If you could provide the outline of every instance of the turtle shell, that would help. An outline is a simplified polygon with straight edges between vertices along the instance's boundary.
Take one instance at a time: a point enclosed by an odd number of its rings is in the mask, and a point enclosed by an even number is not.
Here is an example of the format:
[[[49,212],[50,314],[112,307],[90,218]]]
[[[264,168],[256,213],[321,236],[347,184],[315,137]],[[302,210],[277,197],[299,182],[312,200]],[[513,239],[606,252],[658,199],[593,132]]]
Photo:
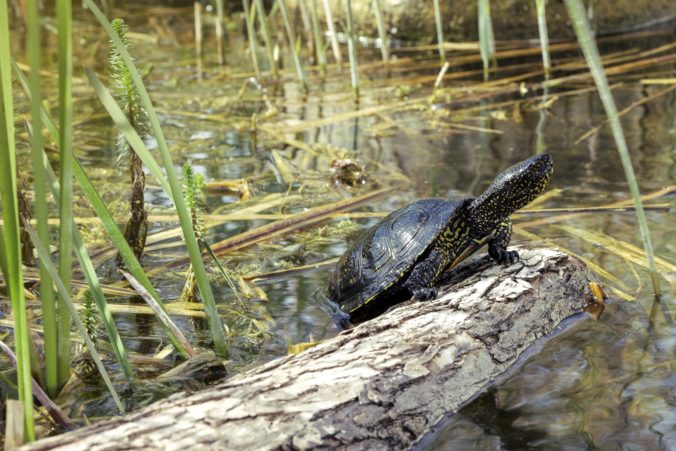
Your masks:
[[[467,199],[451,200],[433,198],[419,200],[391,213],[377,224],[362,234],[338,262],[329,287],[329,296],[345,312],[351,313],[385,293],[398,290],[420,257],[434,242],[443,229]]]

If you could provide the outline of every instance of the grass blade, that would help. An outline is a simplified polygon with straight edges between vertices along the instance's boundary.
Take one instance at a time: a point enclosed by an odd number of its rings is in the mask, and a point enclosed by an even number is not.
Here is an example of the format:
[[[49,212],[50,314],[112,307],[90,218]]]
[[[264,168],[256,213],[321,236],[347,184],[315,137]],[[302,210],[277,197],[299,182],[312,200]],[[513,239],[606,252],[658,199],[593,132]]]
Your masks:
[[[78,330],[83,338],[92,358],[96,365],[118,409],[122,413],[126,412],[124,408],[97,351],[93,342],[89,336],[81,320],[69,293],[66,287],[58,276],[58,272],[51,261],[49,252],[39,238],[37,234],[32,228],[29,222],[24,222],[25,229],[29,233],[37,251],[46,268],[52,276],[60,296],[69,311]]]
[[[551,68],[549,49],[549,44],[546,17],[546,6],[547,0],[535,0],[536,4],[539,34],[541,50],[542,52],[543,66],[545,73],[545,78],[549,79]]]
[[[178,180],[168,147],[162,131],[158,117],[135,65],[123,44],[101,11],[92,0],[85,0],[85,3],[95,16],[117,48],[131,74],[142,103],[148,114],[153,133],[157,141],[159,150],[170,187],[172,195],[171,197],[175,205],[195,274],[197,282],[208,317],[209,328],[213,338],[216,352],[220,355],[227,356],[227,346],[224,329],[218,312],[192,225],[192,220],[185,201],[180,184]]]
[[[660,295],[659,280],[655,262],[654,251],[637,181],[615,103],[609,87],[598,50],[592,36],[590,27],[581,0],[564,0],[578,39],[608,117],[611,129],[634,203],[641,236],[648,261],[649,270],[655,294]]]
[[[346,0],[347,36],[348,34],[348,47],[350,63],[351,77],[352,86],[354,91],[355,97],[358,101],[360,95],[359,90],[358,64],[357,57],[356,40],[355,40],[353,19],[352,12],[352,0]]]
[[[441,13],[440,9],[439,0],[433,0],[436,28],[437,33],[438,49],[440,60],[443,65],[445,63],[446,59],[444,44],[443,30]]]
[[[0,167],[4,170],[0,179],[0,197],[2,198],[3,226],[0,230],[2,245],[0,252],[3,256],[0,261],[11,301],[15,332],[15,347],[18,360],[17,373],[19,397],[24,407],[24,427],[26,440],[33,441],[35,437],[33,414],[33,400],[31,387],[32,379],[31,375],[29,335],[23,284],[23,278],[19,234],[19,219],[17,199],[17,184],[11,71],[11,57],[9,43],[8,9],[6,0],[0,0]]]
[[[302,84],[304,91],[308,92],[308,85],[299,55],[299,51],[296,50],[296,38],[295,33],[289,19],[289,14],[284,0],[278,0],[277,4],[279,5],[283,20],[285,26],[294,63],[298,77]]]
[[[317,0],[311,0],[310,10],[311,22],[318,64],[323,75],[326,73],[326,68],[327,62],[326,53],[319,23],[317,12]]]
[[[225,57],[223,45],[224,35],[223,31],[224,19],[224,0],[216,0],[217,17],[215,31],[218,57],[219,65],[225,64]]]
[[[334,57],[339,68],[342,72],[342,55],[338,41],[335,26],[333,19],[331,8],[328,0],[323,0],[323,6],[326,19],[327,25],[329,31],[331,44]]]
[[[386,65],[389,64],[389,44],[386,31],[385,30],[384,22],[382,12],[380,5],[380,0],[374,0],[373,4],[377,27],[379,36],[381,43],[381,52],[383,61]],[[439,0],[435,0],[435,6],[437,1]],[[435,8],[435,14],[436,10],[438,4]],[[442,42],[442,48],[443,46],[443,40]]]
[[[254,23],[253,24],[255,11],[250,11],[249,0],[242,0],[246,23],[249,47],[251,55],[252,63],[256,76],[259,80],[261,76],[258,60],[258,47],[255,30]]]
[[[71,12],[72,4],[71,0],[57,0],[57,17],[58,31],[57,44],[58,48],[59,100],[59,121],[60,139],[59,143],[60,155],[60,174],[61,198],[59,205],[60,228],[59,233],[59,275],[67,292],[70,292],[72,269],[72,220],[73,214],[72,159],[73,155],[72,136],[72,23]],[[70,375],[70,338],[71,318],[64,299],[60,299],[58,314],[58,340],[57,344],[58,360],[58,373],[59,385],[64,385]]]
[[[49,242],[48,211],[46,181],[42,163],[43,147],[43,140],[42,133],[43,125],[41,113],[42,103],[42,92],[40,72],[41,66],[40,48],[41,42],[37,0],[27,0],[26,5],[26,50],[30,71],[30,91],[34,94],[30,96],[30,105],[33,127],[40,132],[31,136],[31,147],[34,194],[34,212],[37,223],[37,233],[43,242]],[[51,277],[40,262],[40,298],[42,313],[42,320],[44,331],[44,355],[47,389],[52,396],[56,396],[59,388],[58,370],[57,335],[58,328],[56,307]]]
[[[483,64],[484,74],[484,80],[488,82],[489,76],[490,61],[495,59],[495,46],[491,20],[490,5],[489,0],[478,0],[478,23],[480,47],[480,52]]]
[[[259,24],[268,56],[270,67],[274,75],[278,77],[278,69],[273,55],[272,44],[268,27],[267,21],[267,17],[265,11],[264,5],[262,0],[255,0],[256,4],[256,12],[258,19]]]

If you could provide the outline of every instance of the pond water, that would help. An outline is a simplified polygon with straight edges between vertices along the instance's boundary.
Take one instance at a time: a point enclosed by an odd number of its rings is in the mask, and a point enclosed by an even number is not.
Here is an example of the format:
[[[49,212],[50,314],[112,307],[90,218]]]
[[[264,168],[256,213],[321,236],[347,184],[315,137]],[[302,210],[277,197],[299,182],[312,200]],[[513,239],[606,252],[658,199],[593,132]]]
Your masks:
[[[451,69],[448,74],[471,71],[466,77],[450,79],[434,97],[432,86],[439,68],[435,54],[402,51],[389,70],[378,64],[374,49],[362,49],[362,98],[358,107],[353,104],[348,72],[331,67],[327,78],[311,75],[309,95],[304,95],[289,66],[282,83],[263,80],[264,93],[250,83],[244,41],[235,34],[230,38],[226,70],[215,66],[213,49],[208,48],[200,79],[187,35],[158,37],[160,28],[138,18],[132,22],[132,43],[140,66],[151,69],[145,80],[161,117],[177,169],[186,161],[208,181],[245,179],[253,197],[241,200],[238,192],[208,191],[206,211],[211,214],[241,213],[288,214],[386,187],[390,192],[359,212],[389,212],[413,200],[431,196],[479,195],[499,171],[541,150],[553,154],[556,171],[549,188],[554,192],[539,208],[578,208],[605,205],[628,199],[628,190],[614,142],[607,127],[578,142],[583,133],[604,122],[604,111],[589,79],[581,79],[548,91],[530,89],[543,80],[541,74],[482,90],[477,60]],[[527,246],[558,246],[589,260],[612,275],[602,279],[611,301],[600,321],[588,322],[550,343],[511,378],[439,425],[419,446],[423,449],[676,449],[676,378],[673,372],[675,340],[673,283],[676,245],[672,195],[649,200],[648,204],[667,203],[671,206],[646,211],[657,255],[661,258],[662,300],[655,300],[641,252],[632,261],[614,239],[642,247],[633,211],[606,211],[518,215],[513,242]],[[286,354],[288,345],[326,338],[338,333],[325,312],[312,300],[316,290],[326,287],[333,266],[323,264],[314,270],[257,278],[249,284],[265,294],[249,300],[248,313],[262,333],[232,340],[231,368],[243,369]],[[676,92],[667,85],[640,84],[638,80],[655,75],[625,70],[610,79],[619,109],[654,96],[622,117],[622,121],[642,193],[652,193],[673,184],[676,177]],[[225,267],[239,275],[259,274],[323,262],[341,254],[362,229],[376,222],[377,217],[341,217],[317,228],[288,235],[225,256]],[[74,85],[77,153],[114,211],[124,218],[127,174],[115,161],[115,130],[83,79]],[[186,254],[178,239],[151,242],[143,263],[154,271],[153,282],[168,301],[179,297],[184,267],[172,262]],[[158,325],[147,316],[128,313],[115,317],[129,350],[149,355],[167,344]],[[105,75],[105,41],[92,22],[83,18],[77,51],[86,65]],[[146,197],[151,209],[151,235],[178,226],[158,185],[149,177]],[[331,161],[342,158],[354,160],[368,172],[368,182],[356,187],[336,186],[331,179]],[[213,243],[271,221],[261,216],[253,219],[215,221],[206,238]],[[502,70],[495,78],[516,76],[538,68],[538,54],[530,58],[498,61]],[[601,49],[640,59],[639,49],[650,49],[669,41],[662,38],[637,39],[622,50],[610,44]],[[192,341],[208,348],[210,342],[204,325],[177,315],[177,321]],[[224,307],[238,305],[230,288],[214,274],[216,297]],[[98,403],[81,410],[91,416],[113,414]],[[673,64],[650,67],[649,71],[673,78]],[[93,244],[102,234],[92,226],[82,226]],[[229,325],[235,333],[252,325],[229,318]],[[257,113],[257,133],[251,132],[251,115]],[[576,53],[560,53],[558,58],[580,58]],[[271,203],[267,209],[256,210],[263,201]],[[77,214],[92,216],[83,208]]]

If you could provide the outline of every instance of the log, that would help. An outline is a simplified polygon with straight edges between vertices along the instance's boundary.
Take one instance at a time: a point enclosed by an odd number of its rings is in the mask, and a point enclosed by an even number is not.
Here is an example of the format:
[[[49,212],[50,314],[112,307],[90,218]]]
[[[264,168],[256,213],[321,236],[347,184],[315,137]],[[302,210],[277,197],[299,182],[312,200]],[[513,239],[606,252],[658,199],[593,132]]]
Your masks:
[[[507,267],[494,264],[485,256],[458,267],[445,282],[438,299],[425,302],[410,301],[298,355],[280,358],[197,393],[175,395],[136,412],[75,431],[39,441],[25,449],[40,450],[67,449],[97,450],[280,449],[321,447],[359,449],[408,449],[442,418],[456,411],[521,365],[527,356],[563,326],[589,315],[582,312],[591,301],[588,285],[593,276],[581,261],[558,251],[520,249],[521,260]]]

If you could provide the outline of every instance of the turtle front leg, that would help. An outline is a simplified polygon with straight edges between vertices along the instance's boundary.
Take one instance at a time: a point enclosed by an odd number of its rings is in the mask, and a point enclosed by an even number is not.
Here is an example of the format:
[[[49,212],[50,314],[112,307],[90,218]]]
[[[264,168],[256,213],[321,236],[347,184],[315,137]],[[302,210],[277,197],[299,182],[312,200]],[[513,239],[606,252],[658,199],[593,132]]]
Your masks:
[[[416,264],[403,285],[412,295],[414,299],[423,301],[433,299],[437,297],[438,291],[434,286],[440,275],[449,262],[449,258],[446,253],[437,247],[433,247],[427,256]]]
[[[493,237],[488,241],[488,247],[489,255],[499,263],[503,263],[512,264],[519,260],[519,256],[517,251],[508,251],[507,248],[511,237],[512,229],[512,221],[508,219],[499,224]]]

